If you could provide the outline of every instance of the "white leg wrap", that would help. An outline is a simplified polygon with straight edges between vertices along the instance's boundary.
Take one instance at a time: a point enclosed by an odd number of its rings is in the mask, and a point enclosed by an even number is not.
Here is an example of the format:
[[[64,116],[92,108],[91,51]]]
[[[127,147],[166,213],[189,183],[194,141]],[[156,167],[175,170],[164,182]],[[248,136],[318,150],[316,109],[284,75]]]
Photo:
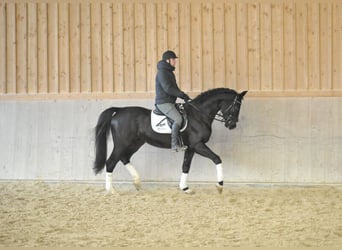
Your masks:
[[[180,181],[179,188],[182,190],[187,187],[188,187],[187,184],[187,182],[188,174],[184,173],[182,173]]]
[[[112,173],[108,173],[107,171],[106,176],[106,191],[113,193],[114,193],[114,189],[112,185]]]
[[[139,175],[134,167],[131,163],[129,163],[125,165],[126,168],[133,178],[134,180],[138,180],[139,179]]]
[[[223,173],[222,164],[218,164],[216,165],[217,175],[217,181],[219,182],[223,181]]]
[[[125,165],[126,168],[133,178],[134,182],[134,184],[137,190],[139,190],[141,185],[140,183],[140,179],[139,175],[136,170],[132,164],[129,163]]]

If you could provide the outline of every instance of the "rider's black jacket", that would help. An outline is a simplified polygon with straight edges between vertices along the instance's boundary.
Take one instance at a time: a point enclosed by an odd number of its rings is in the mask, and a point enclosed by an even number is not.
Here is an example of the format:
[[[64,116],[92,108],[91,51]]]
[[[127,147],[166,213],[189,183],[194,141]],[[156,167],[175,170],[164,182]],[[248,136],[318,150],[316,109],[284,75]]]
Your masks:
[[[156,95],[155,100],[155,104],[171,103],[175,103],[177,98],[178,97],[184,99],[186,99],[187,95],[179,89],[178,85],[177,84],[175,76],[173,72],[176,68],[174,67],[164,60],[158,62],[157,67],[158,71],[156,76],[155,85]]]

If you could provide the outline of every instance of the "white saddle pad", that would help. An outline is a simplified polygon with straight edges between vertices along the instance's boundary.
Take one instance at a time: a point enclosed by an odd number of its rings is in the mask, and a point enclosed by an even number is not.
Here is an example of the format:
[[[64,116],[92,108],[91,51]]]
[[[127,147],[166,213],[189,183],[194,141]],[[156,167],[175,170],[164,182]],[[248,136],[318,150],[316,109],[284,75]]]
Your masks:
[[[171,134],[171,128],[168,123],[166,116],[162,115],[159,115],[155,114],[152,110],[151,115],[151,126],[153,130],[154,131],[158,133],[165,134]],[[187,125],[187,120],[186,120],[184,125],[181,129],[180,131],[182,132],[186,129]]]

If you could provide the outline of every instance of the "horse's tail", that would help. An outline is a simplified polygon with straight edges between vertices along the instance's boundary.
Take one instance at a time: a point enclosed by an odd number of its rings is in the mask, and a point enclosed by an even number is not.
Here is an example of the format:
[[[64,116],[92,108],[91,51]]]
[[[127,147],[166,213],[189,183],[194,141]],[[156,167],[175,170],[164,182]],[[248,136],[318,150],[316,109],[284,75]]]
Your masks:
[[[109,132],[111,122],[113,115],[119,108],[112,107],[107,109],[100,114],[95,130],[95,159],[93,169],[95,173],[96,174],[100,173],[103,169],[105,165],[107,156],[107,139]]]

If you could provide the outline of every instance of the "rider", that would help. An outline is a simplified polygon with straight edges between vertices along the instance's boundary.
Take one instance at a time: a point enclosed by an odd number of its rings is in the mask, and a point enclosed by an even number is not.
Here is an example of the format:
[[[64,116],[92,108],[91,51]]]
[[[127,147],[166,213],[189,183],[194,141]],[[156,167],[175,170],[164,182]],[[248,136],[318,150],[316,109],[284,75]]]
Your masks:
[[[180,146],[178,138],[182,122],[182,117],[178,110],[176,109],[175,105],[177,97],[181,98],[187,102],[192,100],[187,94],[180,90],[177,84],[176,79],[174,72],[178,56],[177,58],[175,52],[169,50],[164,52],[162,56],[162,60],[158,62],[157,67],[158,71],[157,71],[155,87],[156,93],[155,104],[158,109],[168,117],[173,120],[171,132],[171,150],[176,153],[179,149],[186,150],[187,146]]]

